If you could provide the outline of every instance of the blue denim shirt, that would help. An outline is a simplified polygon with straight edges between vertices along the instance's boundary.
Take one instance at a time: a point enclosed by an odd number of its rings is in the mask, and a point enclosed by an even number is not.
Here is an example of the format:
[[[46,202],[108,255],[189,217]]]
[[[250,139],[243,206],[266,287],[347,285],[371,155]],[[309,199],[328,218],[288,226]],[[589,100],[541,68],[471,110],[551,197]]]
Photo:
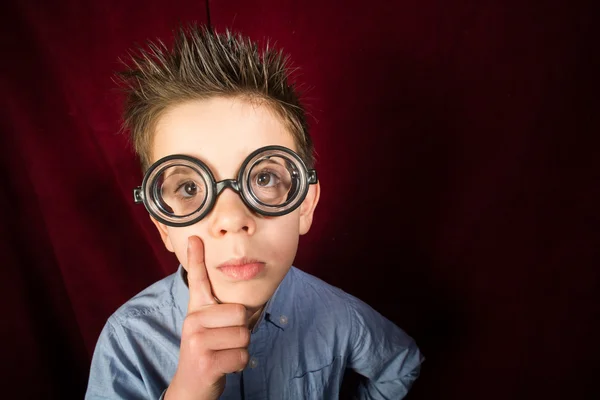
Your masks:
[[[251,334],[249,349],[250,361],[242,373],[227,374],[225,391],[220,399],[337,399],[345,369],[350,368],[366,378],[358,388],[357,398],[374,399],[400,399],[404,397],[417,377],[423,357],[415,343],[408,335],[365,303],[309,274],[292,267],[266,306]],[[118,309],[108,320],[99,338],[93,357],[86,399],[160,399],[177,369],[182,326],[190,296],[181,265],[177,272],[147,288]]]

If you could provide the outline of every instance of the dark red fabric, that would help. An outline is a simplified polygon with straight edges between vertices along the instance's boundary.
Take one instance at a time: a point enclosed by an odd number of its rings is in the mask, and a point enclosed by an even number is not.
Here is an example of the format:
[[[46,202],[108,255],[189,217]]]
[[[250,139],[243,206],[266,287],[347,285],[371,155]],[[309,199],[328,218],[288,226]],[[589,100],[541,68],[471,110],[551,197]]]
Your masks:
[[[597,74],[599,67],[591,4],[570,2],[468,1],[358,2],[218,0],[209,3],[211,21],[218,31],[229,27],[259,39],[267,37],[289,52],[298,68],[317,152],[322,195],[313,230],[302,239],[296,265],[365,300],[416,338],[427,359],[410,399],[557,399],[594,397],[600,332],[598,313],[600,217]],[[82,398],[86,385],[90,359],[98,335],[108,315],[135,293],[176,269],[177,261],[164,248],[143,207],[133,205],[131,190],[142,178],[125,136],[118,134],[121,99],[110,76],[131,45],[159,37],[169,40],[179,22],[207,21],[206,3],[195,1],[160,1],[52,2],[12,0],[0,5],[1,46],[0,169],[0,206],[4,216],[0,225],[2,382],[1,392],[16,398]]]

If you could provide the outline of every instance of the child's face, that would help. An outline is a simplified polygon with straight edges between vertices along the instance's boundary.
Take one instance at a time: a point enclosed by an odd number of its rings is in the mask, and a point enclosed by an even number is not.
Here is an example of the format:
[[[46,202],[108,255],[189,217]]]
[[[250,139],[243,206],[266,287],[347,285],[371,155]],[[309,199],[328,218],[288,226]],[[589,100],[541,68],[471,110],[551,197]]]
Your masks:
[[[269,299],[293,263],[297,249],[299,235],[307,233],[311,225],[313,212],[319,198],[319,185],[311,185],[307,196],[300,207],[286,215],[275,217],[260,216],[246,207],[239,195],[230,189],[225,189],[217,199],[212,211],[196,224],[185,227],[170,227],[153,220],[156,225],[167,248],[175,253],[182,265],[187,266],[187,239],[194,234],[203,240],[205,249],[205,261],[214,294],[221,301],[227,303],[239,303],[251,308],[260,307]],[[280,119],[267,106],[234,98],[215,98],[207,100],[191,101],[171,108],[159,119],[153,140],[152,155],[153,162],[167,155],[180,154],[192,156],[201,160],[211,169],[217,181],[236,178],[242,162],[253,151],[266,145],[281,145],[297,151],[292,135],[284,126]],[[217,267],[227,262],[238,261],[245,258],[258,261],[262,267],[257,275],[251,279],[242,279],[229,276]]]

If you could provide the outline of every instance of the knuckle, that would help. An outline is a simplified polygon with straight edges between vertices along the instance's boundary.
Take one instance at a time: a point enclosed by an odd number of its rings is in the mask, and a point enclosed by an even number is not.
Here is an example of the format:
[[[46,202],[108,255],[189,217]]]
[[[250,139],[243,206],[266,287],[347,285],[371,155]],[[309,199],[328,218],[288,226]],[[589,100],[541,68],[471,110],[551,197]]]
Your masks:
[[[235,304],[234,307],[234,311],[238,320],[243,323],[245,321],[246,317],[246,309],[243,305],[239,304]]]
[[[245,327],[239,327],[239,336],[243,347],[244,346],[245,347],[249,345],[250,339],[250,331]]]
[[[182,335],[190,335],[197,331],[199,326],[201,325],[201,319],[198,313],[193,313],[188,315],[187,315],[183,322],[182,331]]]
[[[245,367],[247,364],[249,360],[249,354],[247,349],[240,349],[240,354],[239,352],[240,358],[240,362],[243,367]]]
[[[194,330],[193,329],[194,321],[195,319],[193,315],[194,314],[190,314],[183,320],[182,332],[186,332]]]
[[[187,340],[187,346],[192,353],[199,353],[204,351],[204,342],[205,342],[202,334],[198,333],[189,336]]]
[[[214,353],[208,353],[203,356],[199,357],[196,358],[196,366],[199,372],[200,371],[205,371],[203,372],[211,371],[213,368],[215,360],[214,359]]]

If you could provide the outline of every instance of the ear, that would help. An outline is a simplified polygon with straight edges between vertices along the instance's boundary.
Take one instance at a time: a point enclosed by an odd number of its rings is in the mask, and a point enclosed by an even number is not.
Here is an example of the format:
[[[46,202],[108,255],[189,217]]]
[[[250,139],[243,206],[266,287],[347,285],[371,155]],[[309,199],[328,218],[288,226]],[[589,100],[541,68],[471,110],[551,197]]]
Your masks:
[[[306,197],[300,207],[300,213],[299,234],[302,235],[306,234],[309,230],[312,224],[314,211],[318,203],[320,196],[320,184],[318,181],[317,183],[309,186],[309,190]]]
[[[174,249],[170,240],[167,226],[162,223],[158,222],[156,219],[151,216],[150,217],[151,221],[152,221],[158,230],[162,240],[165,245],[165,246],[169,251],[174,252]]]

